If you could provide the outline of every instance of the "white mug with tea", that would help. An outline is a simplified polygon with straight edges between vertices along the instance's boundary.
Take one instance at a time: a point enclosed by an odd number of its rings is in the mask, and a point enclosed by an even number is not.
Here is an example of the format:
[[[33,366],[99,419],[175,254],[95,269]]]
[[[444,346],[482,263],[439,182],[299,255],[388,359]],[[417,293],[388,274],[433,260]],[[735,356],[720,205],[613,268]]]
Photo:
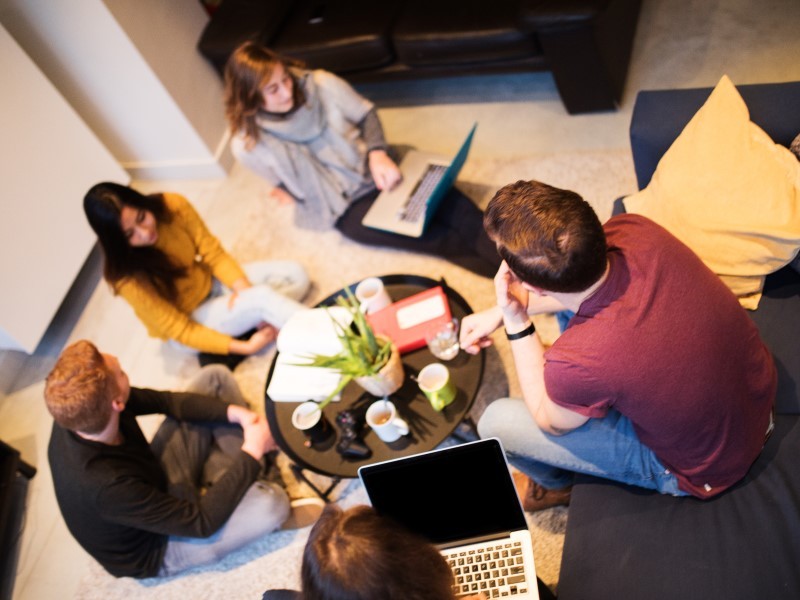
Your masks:
[[[368,314],[376,312],[390,305],[392,300],[379,277],[370,277],[363,280],[356,286],[355,293],[356,298],[360,304],[362,312]]]
[[[368,424],[380,439],[385,442],[390,443],[409,433],[409,428],[407,423],[397,415],[396,408],[392,402],[386,399],[375,402],[369,407],[366,413],[366,420]]]

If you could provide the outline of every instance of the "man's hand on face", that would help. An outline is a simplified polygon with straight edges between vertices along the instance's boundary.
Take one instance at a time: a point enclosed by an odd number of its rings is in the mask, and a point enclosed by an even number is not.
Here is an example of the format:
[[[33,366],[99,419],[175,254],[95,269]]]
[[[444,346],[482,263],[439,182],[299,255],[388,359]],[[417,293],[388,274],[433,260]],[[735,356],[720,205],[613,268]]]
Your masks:
[[[507,263],[503,261],[494,280],[497,304],[501,310],[506,328],[527,327],[530,319],[527,311],[529,291],[523,285],[522,281],[512,272]]]

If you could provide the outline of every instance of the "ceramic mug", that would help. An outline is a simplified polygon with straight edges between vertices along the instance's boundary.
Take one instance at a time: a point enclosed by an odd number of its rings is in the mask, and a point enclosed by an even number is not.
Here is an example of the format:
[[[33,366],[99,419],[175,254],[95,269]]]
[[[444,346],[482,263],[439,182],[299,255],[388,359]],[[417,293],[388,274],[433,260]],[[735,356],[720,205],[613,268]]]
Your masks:
[[[397,415],[396,408],[393,403],[385,399],[374,402],[369,408],[366,413],[366,421],[371,428],[381,440],[388,443],[392,442],[409,433],[409,428],[407,423]]]
[[[362,311],[366,314],[374,313],[390,305],[392,300],[380,278],[374,277],[370,277],[361,281],[355,288],[355,296],[359,303]]]
[[[303,432],[307,439],[305,443],[306,447],[310,447],[315,443],[323,441],[327,438],[331,431],[330,425],[316,402],[310,401],[299,404],[292,413],[292,423],[294,427]]]
[[[457,390],[446,366],[440,363],[433,363],[424,367],[419,373],[417,378],[417,382],[421,390],[429,400],[434,410],[440,411],[446,406],[453,402],[456,396]]]

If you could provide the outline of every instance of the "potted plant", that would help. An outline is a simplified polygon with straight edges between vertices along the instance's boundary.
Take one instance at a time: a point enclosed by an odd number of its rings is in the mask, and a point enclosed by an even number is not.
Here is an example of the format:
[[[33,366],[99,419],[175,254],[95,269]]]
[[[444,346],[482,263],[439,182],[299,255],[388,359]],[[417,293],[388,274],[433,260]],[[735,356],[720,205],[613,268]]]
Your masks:
[[[337,305],[346,309],[352,316],[352,324],[347,327],[332,317],[333,323],[342,345],[342,350],[334,355],[312,355],[308,357],[311,361],[310,366],[330,368],[339,371],[342,377],[338,387],[325,399],[319,405],[320,409],[324,408],[350,381],[354,380],[369,393],[378,397],[387,396],[401,387],[404,379],[404,372],[399,353],[390,339],[376,335],[360,308],[359,303],[349,288],[345,287],[345,294],[337,298]]]

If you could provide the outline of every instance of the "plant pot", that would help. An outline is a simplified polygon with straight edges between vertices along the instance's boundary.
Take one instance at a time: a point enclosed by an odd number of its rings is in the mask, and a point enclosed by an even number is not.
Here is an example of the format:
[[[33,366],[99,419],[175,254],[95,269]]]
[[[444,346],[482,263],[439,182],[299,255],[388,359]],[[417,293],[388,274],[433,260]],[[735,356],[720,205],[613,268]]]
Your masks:
[[[393,343],[389,359],[384,367],[375,375],[359,377],[353,379],[366,391],[376,397],[382,397],[390,395],[399,389],[403,384],[405,377],[403,366],[399,352]]]

